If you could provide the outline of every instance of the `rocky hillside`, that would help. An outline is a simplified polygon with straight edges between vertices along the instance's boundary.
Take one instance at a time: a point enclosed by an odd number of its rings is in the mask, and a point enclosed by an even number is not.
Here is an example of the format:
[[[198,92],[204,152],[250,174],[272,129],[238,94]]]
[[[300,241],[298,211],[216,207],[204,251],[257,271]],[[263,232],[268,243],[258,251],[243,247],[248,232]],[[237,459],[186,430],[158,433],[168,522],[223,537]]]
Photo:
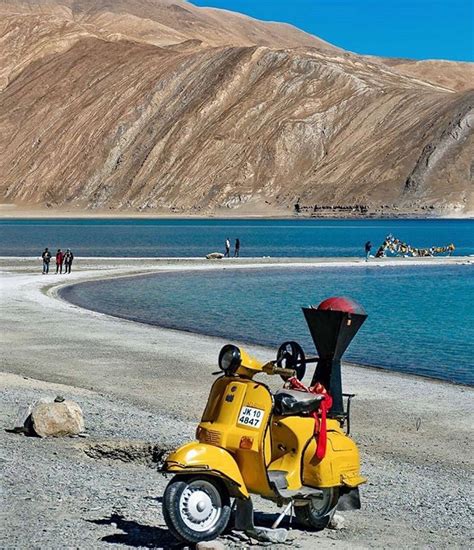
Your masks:
[[[469,90],[469,64],[428,65],[364,57],[348,53],[287,25],[260,22],[226,11],[199,8],[180,0],[0,0],[0,202],[61,208],[138,210],[152,213],[169,211],[207,213],[224,207],[239,208],[239,212],[291,211],[297,202],[303,212],[344,212],[353,210],[390,213],[432,210],[443,213],[473,211],[474,90]]]
[[[428,60],[420,61],[405,59],[381,58],[380,61],[396,70],[397,72],[439,85],[454,91],[464,91],[474,89],[474,63],[445,61],[441,60]]]

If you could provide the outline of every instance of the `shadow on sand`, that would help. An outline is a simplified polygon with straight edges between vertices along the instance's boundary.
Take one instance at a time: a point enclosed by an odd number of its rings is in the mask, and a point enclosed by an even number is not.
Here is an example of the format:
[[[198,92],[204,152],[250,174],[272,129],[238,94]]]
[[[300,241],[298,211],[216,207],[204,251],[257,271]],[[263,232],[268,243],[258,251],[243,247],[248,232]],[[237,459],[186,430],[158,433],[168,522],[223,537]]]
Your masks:
[[[132,547],[138,547],[157,548],[165,550],[179,550],[190,546],[177,542],[166,528],[144,525],[132,520],[127,520],[121,514],[113,513],[108,517],[100,519],[86,520],[97,525],[111,525],[124,532],[107,535],[101,538],[101,541],[113,544],[120,544]],[[255,523],[260,526],[270,527],[279,514],[273,514],[258,512],[255,515]],[[223,538],[228,538],[234,542],[245,542],[247,546],[250,541],[246,535],[232,532],[229,528]],[[299,531],[298,526],[294,521],[291,526],[288,518],[285,518],[280,526],[287,528],[291,527],[294,532],[289,537],[287,542],[291,542]]]
[[[159,548],[165,550],[178,550],[186,546],[176,541],[166,528],[155,527],[144,525],[132,520],[128,520],[119,514],[113,513],[109,517],[87,521],[99,525],[110,525],[115,524],[117,528],[124,532],[107,535],[101,538],[102,541],[114,544],[122,544],[127,546],[136,547]]]

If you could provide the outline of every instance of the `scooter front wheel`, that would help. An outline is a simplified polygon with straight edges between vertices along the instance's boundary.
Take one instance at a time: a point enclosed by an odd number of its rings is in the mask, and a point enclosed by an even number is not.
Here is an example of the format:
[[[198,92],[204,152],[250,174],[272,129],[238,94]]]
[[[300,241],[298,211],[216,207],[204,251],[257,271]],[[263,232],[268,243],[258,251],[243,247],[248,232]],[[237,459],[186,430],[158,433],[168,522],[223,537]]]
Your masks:
[[[231,511],[229,495],[226,487],[219,479],[208,476],[195,476],[191,477],[175,476],[167,486],[163,498],[163,513],[166,524],[174,537],[181,541],[193,543],[215,539],[224,532],[230,519]]]
[[[339,498],[339,490],[336,486],[332,488],[324,489],[323,488],[321,497],[313,497],[309,499],[307,504],[303,506],[295,506],[295,515],[299,522],[307,527],[318,530],[326,528],[333,516],[337,506]]]

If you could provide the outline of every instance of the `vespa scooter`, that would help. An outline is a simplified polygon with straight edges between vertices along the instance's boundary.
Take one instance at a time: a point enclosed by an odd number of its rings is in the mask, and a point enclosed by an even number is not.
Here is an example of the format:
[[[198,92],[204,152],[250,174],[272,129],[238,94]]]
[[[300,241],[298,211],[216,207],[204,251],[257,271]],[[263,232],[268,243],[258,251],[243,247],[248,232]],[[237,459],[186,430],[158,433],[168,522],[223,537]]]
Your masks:
[[[292,512],[302,524],[313,529],[321,529],[327,526],[336,509],[360,508],[358,486],[367,480],[360,475],[359,453],[356,444],[349,436],[351,394],[342,394],[341,373],[341,357],[367,316],[362,307],[348,298],[330,298],[316,307],[302,308],[319,356],[307,359],[301,347],[295,342],[286,342],[279,348],[276,360],[263,364],[234,345],[224,345],[219,356],[219,366],[223,374],[213,384],[204,413],[196,432],[196,441],[185,444],[167,457],[162,471],[175,474],[167,486],[163,498],[163,513],[168,528],[178,540],[195,543],[216,538],[227,528],[231,515],[231,499],[235,499],[235,528],[264,539],[276,542],[284,540],[286,531],[277,528],[284,516]],[[257,494],[285,508],[270,530],[254,526],[251,494]],[[281,375],[286,387],[273,393],[266,384],[254,379],[256,374]],[[302,384],[306,368],[311,362],[317,364],[310,388]]]

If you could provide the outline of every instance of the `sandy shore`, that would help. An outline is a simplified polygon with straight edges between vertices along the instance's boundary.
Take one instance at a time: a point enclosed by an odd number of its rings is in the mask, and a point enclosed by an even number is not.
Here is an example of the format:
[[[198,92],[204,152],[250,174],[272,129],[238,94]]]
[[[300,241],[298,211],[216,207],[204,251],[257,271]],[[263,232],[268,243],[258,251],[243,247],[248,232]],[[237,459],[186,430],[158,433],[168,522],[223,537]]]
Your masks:
[[[140,547],[169,547],[170,542],[156,497],[161,495],[166,481],[152,469],[134,461],[94,460],[83,448],[111,440],[118,445],[131,440],[150,442],[165,448],[191,437],[208,392],[222,340],[149,326],[87,311],[58,299],[57,290],[62,285],[100,277],[112,277],[169,270],[301,265],[311,268],[339,265],[367,265],[359,259],[258,261],[254,259],[225,262],[207,262],[197,259],[179,260],[79,259],[71,276],[40,275],[38,260],[0,258],[2,308],[0,313],[3,429],[12,427],[17,407],[37,397],[59,393],[75,399],[83,406],[90,438],[85,443],[74,440],[43,441],[1,431],[2,457],[7,501],[5,524],[8,528],[2,547],[108,547],[112,544]],[[361,449],[364,471],[370,481],[362,490],[363,510],[345,514],[346,529],[310,534],[294,529],[292,547],[351,548],[419,547],[440,548],[468,548],[472,516],[471,501],[473,390],[466,387],[348,365],[344,369],[344,388],[357,394],[353,409],[353,434]],[[438,265],[472,262],[472,258],[452,258],[369,261],[369,265]],[[250,350],[263,359],[273,358],[275,351],[253,346]],[[257,502],[262,513],[276,512],[264,502]],[[226,544],[241,546],[227,538]]]
[[[199,212],[178,210],[174,212],[168,209],[146,210],[114,210],[108,209],[86,210],[79,208],[56,208],[32,207],[10,204],[0,204],[0,219],[25,219],[38,218],[47,219],[51,218],[58,219],[124,218],[139,219],[175,219],[179,218],[196,219],[237,219],[241,218],[246,219],[252,218],[269,219],[371,219],[474,219],[474,211],[460,211],[456,209],[447,209],[434,212],[424,209],[407,210],[395,209],[390,210],[377,208],[365,213],[325,210],[319,210],[316,217],[306,211],[297,215],[291,207],[280,207],[273,205],[249,204],[236,208],[218,208],[211,210]]]

